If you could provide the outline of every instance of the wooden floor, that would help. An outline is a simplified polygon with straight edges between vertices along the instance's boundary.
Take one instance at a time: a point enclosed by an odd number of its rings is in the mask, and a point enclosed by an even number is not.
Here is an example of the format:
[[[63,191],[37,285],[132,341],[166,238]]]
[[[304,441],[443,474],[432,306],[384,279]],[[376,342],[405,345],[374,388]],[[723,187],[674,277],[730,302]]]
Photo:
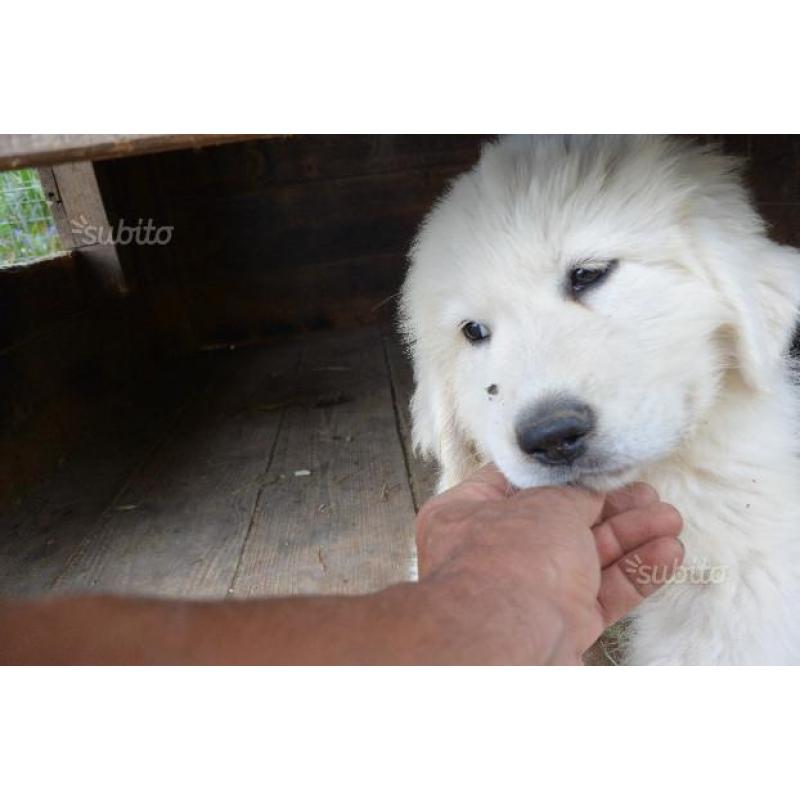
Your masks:
[[[396,341],[375,327],[352,331],[307,335],[263,347],[208,353],[186,362],[169,364],[161,376],[134,394],[108,400],[56,475],[0,515],[0,594],[26,596],[51,592],[109,592],[205,598],[240,597],[302,593],[358,593],[415,576],[414,511],[432,490],[431,472],[414,459],[409,447],[407,407],[411,385],[410,370]]]

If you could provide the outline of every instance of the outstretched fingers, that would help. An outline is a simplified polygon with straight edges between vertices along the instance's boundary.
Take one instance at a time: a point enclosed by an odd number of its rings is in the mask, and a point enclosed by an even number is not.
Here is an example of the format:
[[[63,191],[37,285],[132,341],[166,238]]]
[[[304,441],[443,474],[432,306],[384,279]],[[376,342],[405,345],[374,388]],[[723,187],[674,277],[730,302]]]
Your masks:
[[[641,600],[652,594],[670,579],[683,560],[683,547],[678,539],[670,536],[664,536],[650,540],[603,569],[600,590],[598,594],[598,605],[605,627],[610,626],[637,607]]]
[[[678,537],[683,524],[680,514],[672,505],[660,501],[641,507],[632,508],[607,518],[593,528],[596,546],[602,567],[605,567],[649,541],[661,537]]]
[[[658,501],[655,491],[643,484],[636,484],[625,494],[607,497],[605,509],[618,510],[593,528],[593,532],[602,570],[598,604],[605,626],[610,625],[633,610],[640,602],[669,580],[683,560],[683,547],[678,537],[682,529],[683,521],[678,511],[670,504]]]

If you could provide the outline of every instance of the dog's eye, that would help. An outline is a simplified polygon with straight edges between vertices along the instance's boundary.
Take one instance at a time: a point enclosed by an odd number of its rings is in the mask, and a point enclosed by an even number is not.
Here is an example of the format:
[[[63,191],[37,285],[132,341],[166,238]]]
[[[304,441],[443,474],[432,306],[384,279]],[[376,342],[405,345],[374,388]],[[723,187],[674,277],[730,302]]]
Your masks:
[[[602,282],[618,264],[617,260],[612,260],[601,266],[597,267],[574,267],[570,273],[569,280],[569,285],[570,293],[574,298],[590,287],[594,286]]]
[[[479,342],[488,339],[490,336],[490,332],[487,326],[477,322],[470,321],[463,324],[461,330],[466,339],[473,343]]]

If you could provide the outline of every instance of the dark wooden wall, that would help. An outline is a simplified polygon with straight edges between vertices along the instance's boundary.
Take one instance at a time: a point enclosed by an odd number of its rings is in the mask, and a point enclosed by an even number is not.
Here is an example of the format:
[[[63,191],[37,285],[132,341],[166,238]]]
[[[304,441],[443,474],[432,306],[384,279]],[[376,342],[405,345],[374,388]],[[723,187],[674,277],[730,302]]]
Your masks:
[[[746,177],[758,209],[770,226],[770,234],[773,239],[782,243],[800,247],[800,135],[740,135],[698,136],[692,138],[720,143],[726,152],[746,159]]]
[[[122,263],[160,342],[170,352],[260,340],[280,332],[359,325],[375,319],[375,307],[397,291],[405,265],[405,256],[418,223],[449,180],[476,160],[484,136],[300,136],[122,159],[97,164],[98,177],[112,222],[152,218],[156,224],[174,226],[174,238],[169,246],[120,248]],[[749,174],[758,206],[772,225],[775,238],[800,245],[800,138],[792,136],[699,136],[706,140],[721,140],[726,149],[750,159]]]
[[[70,253],[47,261],[0,270],[0,505],[61,463],[72,445],[93,422],[93,405],[103,394],[136,379],[146,363],[142,324],[127,298],[107,294],[81,253]]]
[[[135,289],[145,300],[154,325],[166,347],[175,350],[248,342],[288,331],[353,326],[375,320],[376,306],[396,293],[404,272],[405,256],[420,220],[449,180],[477,159],[482,136],[302,136],[98,163],[98,177],[111,220],[152,218],[156,224],[174,226],[174,238],[169,246],[120,248],[120,258]]]

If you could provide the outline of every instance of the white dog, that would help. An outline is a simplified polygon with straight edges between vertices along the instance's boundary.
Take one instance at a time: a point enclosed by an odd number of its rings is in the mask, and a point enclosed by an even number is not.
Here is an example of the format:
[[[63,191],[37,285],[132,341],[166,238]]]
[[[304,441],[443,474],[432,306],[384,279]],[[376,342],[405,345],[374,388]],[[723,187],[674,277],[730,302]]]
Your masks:
[[[797,457],[797,403],[787,355],[800,301],[800,252],[771,242],[742,185],[736,160],[690,143],[649,136],[506,137],[486,147],[477,166],[457,180],[425,220],[413,249],[401,303],[403,327],[413,357],[416,387],[412,403],[415,446],[438,459],[441,490],[457,482],[479,464],[492,459],[518,488],[570,482],[605,491],[638,479],[649,482],[683,514],[686,563],[671,582],[644,603],[633,619],[627,661],[637,664],[800,664],[800,463]],[[634,580],[658,580],[658,575],[636,574]]]

